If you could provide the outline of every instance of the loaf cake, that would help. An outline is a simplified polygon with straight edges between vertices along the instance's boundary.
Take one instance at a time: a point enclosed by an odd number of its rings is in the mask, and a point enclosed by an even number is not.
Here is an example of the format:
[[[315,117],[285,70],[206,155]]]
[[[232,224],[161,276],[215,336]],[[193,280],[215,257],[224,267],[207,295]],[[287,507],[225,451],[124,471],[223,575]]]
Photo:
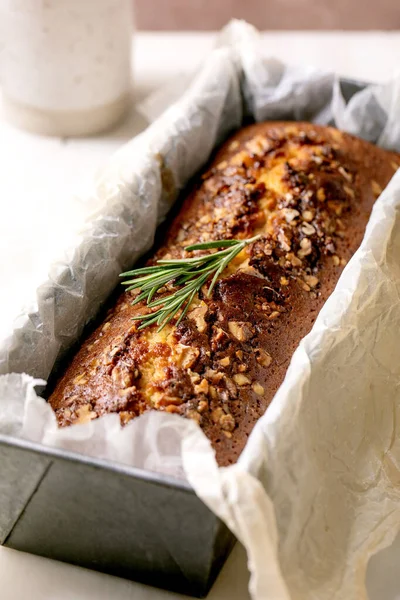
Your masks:
[[[155,324],[139,331],[140,322],[132,318],[152,310],[144,302],[131,306],[137,291],[122,292],[100,326],[89,335],[56,384],[49,400],[61,427],[82,423],[109,413],[118,412],[123,425],[147,410],[159,410],[194,419],[210,439],[220,466],[236,462],[256,421],[266,410],[283,379],[293,353],[300,341],[310,330],[322,306],[332,291],[344,267],[360,244],[374,202],[400,165],[399,157],[336,129],[297,122],[267,122],[246,127],[234,134],[215,154],[208,166],[192,185],[161,243],[149,261],[150,265],[162,258],[191,256],[183,249],[188,245],[212,240],[249,238],[262,233],[260,238],[240,252],[222,273],[209,298],[205,284],[178,325],[177,317],[159,333]]]

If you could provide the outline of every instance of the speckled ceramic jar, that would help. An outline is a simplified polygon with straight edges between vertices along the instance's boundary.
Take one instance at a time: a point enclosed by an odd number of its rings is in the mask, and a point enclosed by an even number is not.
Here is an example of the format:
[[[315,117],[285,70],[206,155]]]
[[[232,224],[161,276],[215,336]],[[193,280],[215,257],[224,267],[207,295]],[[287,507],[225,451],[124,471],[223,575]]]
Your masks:
[[[5,116],[15,125],[37,133],[60,136],[80,136],[93,134],[110,127],[122,117],[129,103],[131,80],[131,70],[132,0],[0,0],[0,78]]]

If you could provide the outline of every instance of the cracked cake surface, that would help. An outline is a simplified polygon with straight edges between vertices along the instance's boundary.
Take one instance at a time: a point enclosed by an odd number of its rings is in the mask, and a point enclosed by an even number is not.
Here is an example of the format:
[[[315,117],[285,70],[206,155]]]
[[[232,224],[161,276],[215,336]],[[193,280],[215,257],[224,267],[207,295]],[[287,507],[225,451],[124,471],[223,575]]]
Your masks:
[[[183,248],[195,243],[224,239],[245,239],[261,233],[260,238],[240,252],[221,275],[211,295],[207,297],[207,282],[195,298],[183,320],[176,326],[179,315],[159,333],[156,324],[140,331],[132,317],[152,310],[142,303],[132,306],[137,291],[122,293],[101,324],[88,336],[59,379],[49,400],[61,427],[85,422],[116,411],[124,424],[145,411],[154,409],[178,414],[197,421],[213,444],[220,466],[236,462],[256,421],[266,410],[283,379],[293,353],[302,338],[309,332],[322,306],[333,290],[344,267],[359,246],[374,202],[400,165],[399,156],[332,128],[294,122],[268,122],[248,126],[238,131],[216,152],[208,165],[191,186],[180,209],[148,264],[162,258],[180,258],[188,255]],[[169,284],[160,293],[170,293],[174,284]]]

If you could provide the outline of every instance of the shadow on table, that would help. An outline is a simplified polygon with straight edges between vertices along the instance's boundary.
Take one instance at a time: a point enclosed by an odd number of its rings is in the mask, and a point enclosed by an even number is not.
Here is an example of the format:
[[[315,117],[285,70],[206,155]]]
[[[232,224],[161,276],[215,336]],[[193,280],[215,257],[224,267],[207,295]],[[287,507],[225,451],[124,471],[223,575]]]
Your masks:
[[[164,600],[189,600],[189,597],[172,593],[97,572],[5,548],[0,546],[0,565],[1,599],[6,600],[20,600],[25,597],[31,600],[69,600],[73,599],[98,600]],[[251,600],[248,591],[248,575],[246,554],[242,546],[237,543],[206,600]]]
[[[372,557],[369,563],[367,571],[367,587],[370,600],[400,600],[400,579],[399,570],[400,548],[400,533],[396,538],[392,546],[383,550],[376,555]]]

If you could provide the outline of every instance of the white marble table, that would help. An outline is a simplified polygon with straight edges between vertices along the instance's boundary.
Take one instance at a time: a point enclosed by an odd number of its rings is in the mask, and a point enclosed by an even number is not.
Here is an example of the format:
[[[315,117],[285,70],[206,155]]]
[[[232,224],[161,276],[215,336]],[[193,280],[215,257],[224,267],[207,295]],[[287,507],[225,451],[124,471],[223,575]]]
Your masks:
[[[0,204],[1,208],[0,231],[0,279],[2,283],[0,298],[0,335],[7,329],[16,306],[25,299],[25,293],[45,271],[50,255],[60,252],[68,242],[70,232],[78,228],[89,208],[76,194],[104,163],[113,151],[143,128],[144,122],[133,109],[128,119],[111,133],[89,139],[66,140],[40,138],[17,130],[5,123],[0,112]],[[160,600],[182,597],[119,579],[0,547],[0,596],[2,600]],[[367,32],[325,33],[275,32],[264,34],[265,49],[270,54],[287,61],[302,63],[306,62],[335,71],[342,75],[373,81],[385,81],[396,71],[400,54],[400,33]],[[212,46],[214,35],[207,33],[141,33],[136,36],[134,48],[134,79],[137,99],[142,98],[168,78],[195,66]],[[368,576],[371,600],[400,600],[400,578],[396,567],[400,549],[400,537],[395,547],[373,560]],[[246,600],[248,575],[244,550],[237,545],[209,596],[210,600]]]

